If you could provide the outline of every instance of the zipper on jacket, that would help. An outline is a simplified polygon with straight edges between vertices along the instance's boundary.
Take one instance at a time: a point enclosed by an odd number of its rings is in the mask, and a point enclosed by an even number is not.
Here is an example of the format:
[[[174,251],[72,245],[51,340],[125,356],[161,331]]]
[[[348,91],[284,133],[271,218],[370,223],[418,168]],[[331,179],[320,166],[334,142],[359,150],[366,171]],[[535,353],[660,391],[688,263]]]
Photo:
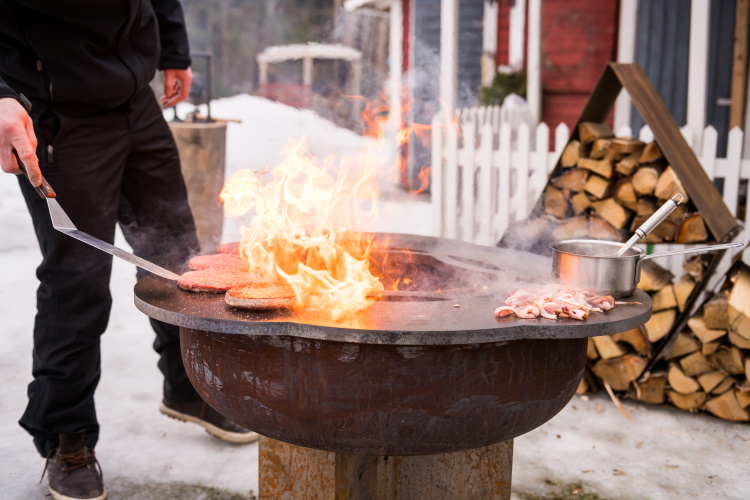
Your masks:
[[[47,163],[51,163],[50,164],[54,163],[54,152],[53,147],[52,145],[48,145],[46,149],[47,161]]]

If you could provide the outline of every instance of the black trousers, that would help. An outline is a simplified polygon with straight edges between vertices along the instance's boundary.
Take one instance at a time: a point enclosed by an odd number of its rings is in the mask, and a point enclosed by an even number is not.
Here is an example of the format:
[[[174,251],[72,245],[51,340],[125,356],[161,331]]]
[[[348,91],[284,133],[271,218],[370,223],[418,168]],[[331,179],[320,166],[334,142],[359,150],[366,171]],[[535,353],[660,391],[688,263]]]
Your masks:
[[[88,109],[84,106],[61,106],[35,102],[32,113],[39,142],[38,153],[43,174],[57,193],[59,202],[78,229],[112,243],[117,222],[136,254],[176,272],[181,272],[187,259],[198,251],[194,220],[187,203],[187,195],[174,140],[150,89],[146,88],[137,93],[125,106],[108,110]],[[44,456],[58,444],[58,434],[86,429],[86,445],[93,448],[97,441],[99,431],[94,402],[94,393],[100,377],[100,338],[107,326],[112,301],[109,288],[113,257],[53,229],[46,202],[37,195],[25,177],[19,177],[19,182],[32,218],[43,259],[38,269],[37,313],[34,327],[33,380],[28,387],[28,405],[19,423],[32,435],[39,453]],[[153,346],[160,355],[159,367],[164,375],[164,397],[178,401],[191,400],[199,397],[187,378],[181,358],[178,327],[151,320],[157,336]]]

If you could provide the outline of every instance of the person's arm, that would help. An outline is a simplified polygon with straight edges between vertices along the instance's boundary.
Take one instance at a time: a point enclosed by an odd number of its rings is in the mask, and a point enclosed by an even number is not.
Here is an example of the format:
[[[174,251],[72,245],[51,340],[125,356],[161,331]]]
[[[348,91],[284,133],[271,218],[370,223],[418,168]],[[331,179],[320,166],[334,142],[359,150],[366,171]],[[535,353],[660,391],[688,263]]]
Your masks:
[[[164,95],[159,99],[163,107],[171,107],[184,100],[188,97],[192,80],[191,63],[188,40],[182,8],[178,0],[151,0],[158,21],[161,44],[161,52],[158,63],[158,68],[164,71]]]
[[[41,185],[42,178],[35,152],[37,145],[37,140],[35,135],[31,118],[21,103],[21,96],[10,88],[0,76],[0,167],[4,173],[19,174],[21,173],[11,149],[15,149],[26,167],[30,181],[35,186]]]

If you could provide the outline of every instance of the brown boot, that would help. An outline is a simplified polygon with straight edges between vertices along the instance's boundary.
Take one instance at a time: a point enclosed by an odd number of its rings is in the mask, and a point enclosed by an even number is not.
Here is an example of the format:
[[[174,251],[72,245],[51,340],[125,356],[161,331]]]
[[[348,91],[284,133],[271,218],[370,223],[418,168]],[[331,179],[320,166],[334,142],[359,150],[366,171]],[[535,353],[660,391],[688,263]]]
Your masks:
[[[171,401],[164,398],[159,409],[161,413],[178,420],[194,423],[204,428],[206,432],[215,437],[228,442],[239,444],[251,443],[258,440],[258,434],[240,426],[222,415],[201,399],[181,402]]]
[[[42,478],[47,472],[49,492],[54,500],[104,500],[107,496],[106,489],[103,485],[102,472],[93,450],[84,447],[85,431],[79,431],[71,434],[60,434],[58,447],[49,451]]]

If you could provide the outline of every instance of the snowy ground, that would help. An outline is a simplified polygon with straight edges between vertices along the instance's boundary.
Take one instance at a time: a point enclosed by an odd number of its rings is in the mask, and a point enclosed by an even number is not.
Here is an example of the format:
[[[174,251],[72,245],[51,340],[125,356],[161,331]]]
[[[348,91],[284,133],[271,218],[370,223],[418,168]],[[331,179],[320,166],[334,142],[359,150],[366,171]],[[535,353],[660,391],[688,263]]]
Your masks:
[[[587,400],[576,397],[555,419],[515,441],[513,482],[515,498],[581,498],[586,494],[615,499],[750,498],[750,427],[681,412],[625,403],[633,421],[626,421],[605,397],[596,396]],[[248,499],[250,490],[257,491],[257,445],[234,446],[221,443],[194,427],[165,418],[157,412],[161,383],[152,346],[153,336],[145,317],[133,305],[134,268],[116,260],[112,280],[114,304],[108,332],[103,336],[103,375],[96,397],[102,432],[97,450],[112,499]],[[27,434],[16,423],[26,404],[25,389],[30,380],[32,327],[36,283],[33,275],[40,256],[15,178],[0,175],[0,315],[3,327],[0,336],[4,352],[0,359],[0,479],[0,500],[24,500],[44,497],[46,486],[38,482],[43,466]],[[287,139],[305,133],[316,154],[347,153],[359,147],[364,140],[310,114],[259,99],[240,96],[215,102],[211,110],[216,117],[243,119],[243,124],[230,124],[228,135],[228,171],[273,165]],[[382,185],[387,189],[381,220],[373,230],[427,234],[432,233],[430,205],[423,199],[410,197],[391,188],[384,173]],[[228,225],[224,240],[234,239],[234,229]]]

